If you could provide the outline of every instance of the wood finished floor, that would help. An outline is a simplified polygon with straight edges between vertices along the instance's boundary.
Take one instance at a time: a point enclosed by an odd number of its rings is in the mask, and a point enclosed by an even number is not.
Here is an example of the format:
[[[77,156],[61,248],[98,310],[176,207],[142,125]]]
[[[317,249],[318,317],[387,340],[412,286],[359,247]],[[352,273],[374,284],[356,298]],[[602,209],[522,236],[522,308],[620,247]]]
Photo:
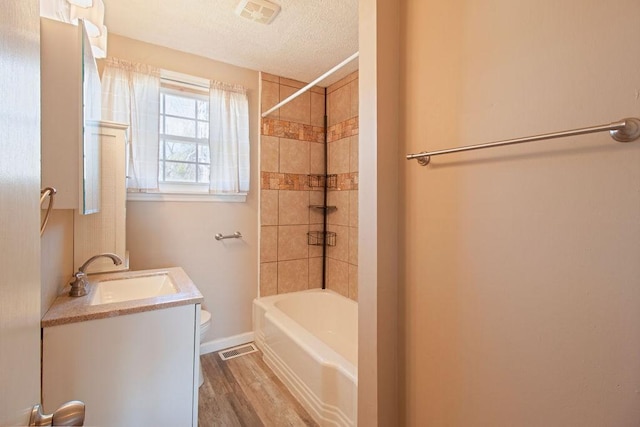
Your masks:
[[[216,352],[200,356],[205,381],[199,390],[199,427],[263,426],[267,427],[294,426],[319,426],[315,422],[264,362],[262,358],[262,352],[257,352],[224,361]]]

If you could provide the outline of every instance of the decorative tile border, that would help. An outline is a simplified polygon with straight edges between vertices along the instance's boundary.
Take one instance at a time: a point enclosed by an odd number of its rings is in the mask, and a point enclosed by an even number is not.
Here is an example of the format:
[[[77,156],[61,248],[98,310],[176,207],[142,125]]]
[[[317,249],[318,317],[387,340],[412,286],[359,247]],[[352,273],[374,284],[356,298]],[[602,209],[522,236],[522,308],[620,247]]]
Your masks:
[[[304,174],[295,174],[271,172],[261,172],[261,189],[266,190],[305,190],[310,191],[311,189],[308,184],[308,175]]]
[[[327,131],[328,133],[328,142],[332,142],[351,136],[359,134],[359,116],[356,116],[347,120],[329,127]]]
[[[263,190],[286,190],[307,191],[318,190],[318,187],[309,187],[309,175],[303,174],[295,174],[272,172],[267,172],[261,171],[261,177],[260,188]],[[330,191],[335,191],[358,190],[359,186],[359,175],[357,171],[349,173],[337,174],[337,187],[328,189]]]
[[[295,122],[266,118],[262,119],[261,133],[262,135],[279,137],[303,141],[324,143],[324,129],[320,127],[303,124]]]
[[[333,189],[329,189],[329,191],[334,191],[359,190],[359,172],[353,172],[349,173],[337,174],[337,188]]]
[[[324,132],[322,127],[308,125],[295,122],[266,118],[262,118],[261,135],[278,137],[304,141],[324,143]],[[333,142],[351,136],[359,134],[359,117],[357,116],[329,127],[328,128],[328,142]]]

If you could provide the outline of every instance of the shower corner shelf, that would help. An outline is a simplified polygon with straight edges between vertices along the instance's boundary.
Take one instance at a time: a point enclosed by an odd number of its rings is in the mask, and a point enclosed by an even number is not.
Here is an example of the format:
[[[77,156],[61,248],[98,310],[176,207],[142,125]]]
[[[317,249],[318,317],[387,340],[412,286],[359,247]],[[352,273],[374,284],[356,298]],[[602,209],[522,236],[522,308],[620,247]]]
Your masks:
[[[325,174],[308,174],[308,186],[311,188],[325,188],[325,180],[326,182],[326,188],[333,189],[337,188],[337,174],[323,175]]]
[[[309,208],[321,210],[328,212],[336,211],[338,207],[334,206],[330,205],[331,206],[317,205],[309,205]]]
[[[308,245],[317,246],[322,246],[326,243],[327,246],[336,246],[336,233],[328,231],[327,232],[319,231],[311,231],[307,233],[308,239]]]

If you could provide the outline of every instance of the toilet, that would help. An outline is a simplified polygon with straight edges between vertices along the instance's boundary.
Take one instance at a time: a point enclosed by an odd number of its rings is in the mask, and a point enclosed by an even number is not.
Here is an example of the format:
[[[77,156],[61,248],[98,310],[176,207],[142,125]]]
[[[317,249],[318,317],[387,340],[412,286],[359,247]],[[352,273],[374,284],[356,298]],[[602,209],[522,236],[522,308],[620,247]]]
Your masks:
[[[207,331],[211,325],[211,313],[205,310],[201,309],[200,330],[200,342],[201,344]],[[199,381],[199,387],[204,383],[204,379],[201,366],[200,360],[198,357]]]

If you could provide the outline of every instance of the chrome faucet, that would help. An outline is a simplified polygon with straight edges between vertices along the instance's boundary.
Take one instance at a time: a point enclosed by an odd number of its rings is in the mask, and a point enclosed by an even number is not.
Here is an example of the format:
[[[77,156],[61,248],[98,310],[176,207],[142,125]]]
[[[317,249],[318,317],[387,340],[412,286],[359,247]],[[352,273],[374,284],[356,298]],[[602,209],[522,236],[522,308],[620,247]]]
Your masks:
[[[118,255],[110,253],[105,253],[103,254],[95,255],[90,258],[80,267],[78,271],[74,273],[74,279],[71,283],[70,281],[71,289],[68,296],[74,297],[78,297],[86,295],[88,294],[87,288],[88,280],[86,274],[86,270],[91,263],[97,259],[101,257],[107,257],[112,259],[115,265],[120,265],[123,261]]]

